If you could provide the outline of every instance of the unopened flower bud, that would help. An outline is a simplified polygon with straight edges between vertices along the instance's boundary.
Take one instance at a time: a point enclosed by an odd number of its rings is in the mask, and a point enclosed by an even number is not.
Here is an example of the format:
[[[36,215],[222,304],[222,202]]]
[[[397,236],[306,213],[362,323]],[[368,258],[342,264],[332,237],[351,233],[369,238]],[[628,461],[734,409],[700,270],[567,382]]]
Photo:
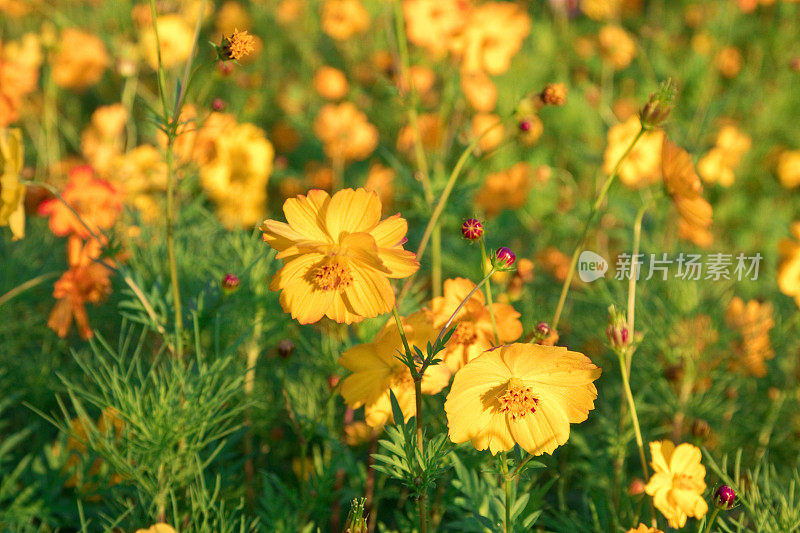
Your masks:
[[[293,353],[295,349],[295,345],[291,339],[283,339],[279,341],[276,349],[279,356],[284,359],[288,359]]]
[[[501,266],[511,266],[516,261],[516,257],[514,253],[510,248],[506,247],[500,247],[496,252],[496,257]]]
[[[677,92],[670,79],[660,85],[660,89],[651,94],[647,102],[640,112],[640,119],[643,130],[651,130],[659,127],[667,118],[674,107],[674,102]]]
[[[461,230],[462,236],[466,239],[471,241],[475,241],[481,238],[484,232],[484,228],[481,222],[474,218],[469,218],[462,223]]]
[[[518,127],[520,131],[526,133],[530,131],[532,126],[530,121],[528,120],[522,120],[518,123]]]
[[[222,283],[222,287],[224,291],[229,292],[236,290],[239,286],[240,281],[238,276],[231,273],[227,273],[223,278]]]
[[[344,530],[345,533],[367,533],[368,529],[367,521],[364,515],[366,498],[355,498],[352,503],[350,511],[347,518]]]
[[[645,484],[642,479],[637,477],[632,480],[627,490],[628,494],[632,496],[641,494],[645,492]]]
[[[231,63],[224,61],[217,61],[217,70],[222,76],[227,76],[233,71],[233,67]]]
[[[630,337],[625,313],[617,311],[612,305],[609,309],[609,321],[606,331],[606,335],[613,350],[618,352],[626,348],[630,343]]]
[[[214,98],[211,105],[212,109],[217,112],[221,112],[224,111],[227,106],[226,102],[223,99],[219,98]]]
[[[550,83],[541,92],[540,97],[545,105],[560,106],[565,104],[567,97],[567,89],[565,85],[561,83]]]
[[[714,495],[713,502],[719,509],[726,510],[730,510],[735,506],[736,500],[736,493],[729,485],[721,485],[716,491]]]
[[[339,383],[341,378],[340,379],[340,375],[332,374],[328,376],[327,381],[328,385],[330,389],[334,389]]]

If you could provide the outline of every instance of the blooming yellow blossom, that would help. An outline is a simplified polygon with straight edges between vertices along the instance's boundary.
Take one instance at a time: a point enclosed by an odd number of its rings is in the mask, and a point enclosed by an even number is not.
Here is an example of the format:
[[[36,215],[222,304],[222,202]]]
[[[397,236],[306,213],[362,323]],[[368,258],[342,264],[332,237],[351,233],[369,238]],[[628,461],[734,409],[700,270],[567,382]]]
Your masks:
[[[662,533],[664,532],[654,527],[649,527],[642,523],[640,523],[638,527],[629,529],[626,533]]]
[[[237,61],[248,55],[252,54],[256,48],[256,38],[245,31],[239,31],[237,27],[230,35],[223,37],[222,42],[219,48],[221,58],[225,60],[232,60]]]
[[[24,162],[23,157],[23,144],[21,130],[0,128],[0,226],[9,226],[15,240],[23,238],[25,234],[25,217],[24,202],[26,187],[22,184],[20,176]]]
[[[406,421],[416,414],[415,390],[412,376],[407,366],[397,358],[398,350],[403,350],[404,346],[395,321],[391,319],[372,342],[355,346],[344,352],[338,362],[353,373],[342,381],[340,391],[346,402],[352,408],[365,407],[365,419],[368,425],[374,428],[381,427],[392,419],[390,391],[394,393]],[[438,332],[433,328],[429,314],[425,311],[420,311],[403,320],[403,327],[411,350],[415,346],[425,353],[427,343],[433,343]],[[450,373],[446,366],[439,364],[427,368],[421,381],[422,392],[426,394],[436,394],[449,383]]]
[[[682,443],[676,447],[670,440],[650,442],[651,459],[654,472],[645,488],[647,494],[653,496],[654,506],[668,519],[670,527],[681,528],[686,524],[687,517],[702,518],[709,508],[702,495],[706,487],[704,479],[706,471],[701,462],[701,453],[699,448],[687,443]]]
[[[406,221],[398,214],[381,221],[381,203],[376,193],[360,189],[344,189],[331,196],[323,190],[310,190],[308,195],[286,200],[283,207],[288,224],[268,219],[261,226],[264,240],[279,252],[276,257],[283,260],[284,266],[273,277],[270,288],[276,291],[281,290],[280,302],[284,310],[303,324],[315,322],[326,316],[340,323],[352,323],[387,312],[394,306],[395,295],[387,278],[404,278],[414,273],[419,267],[414,254],[403,249],[407,227]]]
[[[500,344],[512,342],[519,338],[523,330],[522,325],[519,319],[520,315],[511,305],[500,303],[493,303],[491,307],[486,304],[483,293],[479,290],[474,293],[461,309],[452,323],[456,328],[441,357],[451,371],[456,372],[467,363],[494,345],[494,337],[491,313],[493,312]],[[464,299],[475,286],[475,282],[462,278],[455,278],[444,281],[444,295],[433,299],[430,304],[434,327],[442,328]]]
[[[620,181],[625,185],[634,189],[655,183],[660,179],[661,149],[664,135],[661,129],[644,133],[619,168]],[[608,145],[604,155],[604,172],[610,174],[617,162],[638,133],[641,127],[639,117],[633,116],[627,120],[610,128],[608,135]]]
[[[516,444],[534,455],[549,454],[569,439],[570,424],[586,420],[597,396],[597,391],[593,382],[600,376],[601,370],[582,354],[560,347],[521,343],[515,343],[490,350],[472,360],[457,372],[445,403],[450,439],[456,443],[470,441],[479,451],[488,448],[492,454],[510,449]]]

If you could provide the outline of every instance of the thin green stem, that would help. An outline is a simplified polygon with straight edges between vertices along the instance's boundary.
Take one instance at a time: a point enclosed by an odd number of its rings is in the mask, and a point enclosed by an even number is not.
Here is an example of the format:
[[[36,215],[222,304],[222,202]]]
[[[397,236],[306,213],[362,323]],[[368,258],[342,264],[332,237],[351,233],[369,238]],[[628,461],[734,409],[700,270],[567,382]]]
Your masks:
[[[151,13],[155,38],[158,68],[157,71],[157,78],[159,90],[163,111],[163,118],[165,122],[169,121],[168,107],[166,91],[166,87],[165,72],[163,67],[159,35],[157,23],[158,15],[155,0],[150,0]]]
[[[54,272],[44,274],[40,275],[18,285],[7,292],[0,297],[0,307],[12,299],[26,291],[31,289],[48,280],[58,277],[60,273]]]
[[[167,190],[167,213],[166,222],[168,257],[172,290],[174,315],[176,356],[181,360],[183,353],[183,347],[182,343],[183,331],[182,306],[175,250],[175,241],[174,237],[176,212],[175,201],[175,181],[173,147],[173,137],[169,138],[166,154],[166,159],[168,175]]]
[[[645,481],[649,478],[649,471],[644,450],[643,441],[634,399],[632,393],[630,386],[629,377],[625,364],[625,359],[623,353],[618,353],[620,368],[623,384],[623,389],[627,400],[633,426],[634,430],[635,438],[639,453],[640,460]]]
[[[719,514],[720,510],[719,508],[715,508],[703,529],[703,533],[710,533],[715,522]]]
[[[628,282],[627,321],[628,338],[633,342],[635,329],[634,328],[636,285],[638,274],[637,270],[638,266],[638,256],[640,248],[642,223],[644,215],[650,206],[649,202],[640,208],[637,214],[634,225],[634,231],[631,272]],[[625,353],[626,372],[630,375],[632,358],[635,347],[630,347]]]
[[[487,304],[489,311],[494,336],[495,346],[498,346],[500,343],[497,325],[494,310],[490,279],[487,279],[485,285],[485,289]],[[484,275],[487,275],[486,263],[488,258],[484,241],[481,237],[480,241],[481,257],[481,265]]]
[[[504,488],[505,496],[504,505],[505,509],[504,528],[504,533],[509,533],[512,531],[511,520],[511,510],[512,504],[511,500],[512,478],[509,474],[507,462],[506,452],[501,452],[501,471],[504,481]]]
[[[471,298],[473,294],[481,288],[497,270],[494,266],[486,275],[465,297],[456,308],[440,331],[434,344],[435,345],[439,343],[457,315],[466,303]]]
[[[562,313],[567,294],[571,285],[579,256],[585,246],[589,231],[604,200],[613,182],[618,174],[621,165],[630,153],[645,131],[642,127],[616,163],[612,171],[604,183],[593,205],[585,223],[578,244],[573,253],[567,275],[563,284],[558,304],[551,322],[551,327],[556,331]]]

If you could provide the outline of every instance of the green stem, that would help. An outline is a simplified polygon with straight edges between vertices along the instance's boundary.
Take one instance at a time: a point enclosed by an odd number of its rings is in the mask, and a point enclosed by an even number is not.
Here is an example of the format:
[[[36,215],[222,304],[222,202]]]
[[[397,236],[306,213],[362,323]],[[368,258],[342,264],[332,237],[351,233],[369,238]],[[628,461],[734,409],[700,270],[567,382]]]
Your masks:
[[[490,279],[487,279],[485,285],[486,297],[494,336],[495,346],[498,346],[500,343],[497,325],[493,306],[493,302]],[[486,251],[484,240],[481,237],[480,241],[481,255],[481,265],[484,275],[488,274],[485,266],[488,258]]]
[[[584,225],[579,242],[573,253],[568,273],[563,284],[558,304],[551,322],[551,327],[556,331],[562,313],[564,304],[573,278],[578,258],[585,246],[589,231],[602,203],[618,173],[620,166],[630,153],[638,141],[644,133],[643,127],[637,134],[617,162],[602,187],[595,201]]]
[[[643,441],[634,399],[631,391],[628,373],[626,369],[624,354],[618,353],[620,368],[623,384],[623,388],[627,401],[630,412],[641,464],[644,477],[645,480],[649,479],[649,471],[644,450]]]
[[[637,258],[639,253],[641,237],[641,231],[644,214],[650,206],[649,202],[640,208],[637,214],[634,225],[634,231],[631,272],[628,284],[627,319],[628,338],[632,342],[634,338],[634,331],[635,302],[637,275]],[[630,374],[631,369],[631,365],[634,348],[630,347],[625,351],[625,360],[627,373]]]
[[[719,508],[715,508],[710,517],[703,530],[703,533],[710,533],[713,526],[720,511],[720,509]]]
[[[174,240],[176,208],[175,203],[175,185],[176,179],[174,171],[173,138],[170,137],[167,148],[166,157],[168,175],[167,190],[167,213],[166,222],[168,257],[172,290],[175,327],[175,335],[176,357],[181,360],[183,353],[182,341],[183,335],[182,308]]]
[[[502,452],[501,457],[501,472],[503,476],[505,496],[504,505],[505,509],[504,530],[503,528],[504,533],[509,533],[512,531],[511,520],[511,510],[512,504],[511,500],[512,478],[509,474],[506,455],[506,452]]]
[[[24,282],[8,291],[0,297],[0,308],[6,303],[20,294],[50,279],[58,277],[60,273],[54,272],[43,274]]]

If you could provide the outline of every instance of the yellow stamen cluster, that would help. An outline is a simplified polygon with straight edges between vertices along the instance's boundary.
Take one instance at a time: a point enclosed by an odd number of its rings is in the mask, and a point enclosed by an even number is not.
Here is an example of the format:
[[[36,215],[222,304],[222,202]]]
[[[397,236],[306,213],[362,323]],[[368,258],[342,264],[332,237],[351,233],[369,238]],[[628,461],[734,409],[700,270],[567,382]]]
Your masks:
[[[460,322],[457,326],[450,340],[455,344],[469,345],[475,342],[477,338],[477,334],[473,322]]]
[[[511,419],[515,421],[529,413],[535,413],[539,400],[534,395],[530,387],[524,386],[523,382],[513,377],[508,383],[504,394],[499,397],[500,409],[501,411],[510,415]]]
[[[231,35],[223,38],[220,48],[221,54],[224,59],[237,60],[252,53],[255,49],[255,37],[251,35],[246,31],[240,31],[236,28]]]
[[[331,290],[344,289],[352,283],[353,278],[348,267],[344,264],[340,262],[334,261],[318,267],[314,275],[314,281],[318,288],[325,291]]]

